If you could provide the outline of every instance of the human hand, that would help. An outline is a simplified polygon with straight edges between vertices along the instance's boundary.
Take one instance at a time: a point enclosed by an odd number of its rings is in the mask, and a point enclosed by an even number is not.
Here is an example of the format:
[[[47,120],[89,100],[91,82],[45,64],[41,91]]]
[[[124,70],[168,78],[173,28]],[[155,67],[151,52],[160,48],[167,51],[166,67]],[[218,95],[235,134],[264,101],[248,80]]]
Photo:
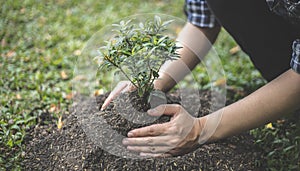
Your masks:
[[[161,157],[182,155],[192,151],[199,147],[198,140],[203,126],[201,118],[195,118],[190,115],[182,106],[175,104],[168,104],[166,105],[161,105],[153,109],[148,110],[148,114],[154,116],[159,116],[163,114],[172,116],[170,122],[165,123],[161,124],[156,124],[149,126],[133,130],[128,133],[128,138],[123,139],[123,145],[127,146],[128,150],[139,152],[141,156],[154,157]]]
[[[104,102],[101,108],[101,110],[103,110],[108,106],[110,102],[122,92],[126,92],[135,90],[137,88],[129,81],[120,81],[114,89],[109,95]]]

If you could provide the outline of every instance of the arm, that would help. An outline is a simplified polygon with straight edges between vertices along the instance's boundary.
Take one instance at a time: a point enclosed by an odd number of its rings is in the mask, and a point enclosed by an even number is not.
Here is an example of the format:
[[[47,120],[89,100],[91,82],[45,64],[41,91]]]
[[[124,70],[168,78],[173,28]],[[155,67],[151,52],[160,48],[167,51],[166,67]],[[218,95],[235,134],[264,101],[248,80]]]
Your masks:
[[[300,75],[296,73],[290,69],[271,82],[264,86],[245,98],[222,109],[217,112],[222,112],[222,118],[218,127],[213,135],[208,141],[214,141],[226,137],[240,133],[246,130],[252,129],[267,123],[275,120],[283,115],[296,110],[300,108]],[[199,122],[205,122],[206,118],[199,118]]]
[[[221,115],[222,117],[215,132],[210,131],[217,125],[209,124],[215,122],[207,122],[208,116],[197,118],[191,117],[181,106],[175,105],[168,105],[160,106],[155,109],[148,112],[151,115],[159,115],[162,113],[173,116],[172,117],[171,121],[167,123],[154,125],[133,130],[128,133],[128,138],[123,141],[129,150],[139,151],[141,155],[158,157],[162,156],[181,155],[190,152],[199,146],[199,139],[202,142],[208,141],[209,142],[215,141],[226,137],[238,134],[242,132],[259,126],[274,120],[283,115],[300,108],[300,75],[291,70],[290,69],[274,80],[245,98],[237,102],[223,108],[209,115]],[[203,141],[203,137],[207,137],[204,141]]]
[[[160,76],[154,83],[155,89],[161,90],[167,92],[175,86],[177,82],[181,80],[194,69],[194,68],[200,61],[207,54],[211,47],[211,46],[215,41],[220,31],[220,27],[217,26],[213,28],[203,28],[197,27],[189,23],[187,23],[179,34],[178,39],[183,47],[179,50],[180,58],[177,60],[166,62],[160,71]],[[198,51],[194,51],[195,48]]]

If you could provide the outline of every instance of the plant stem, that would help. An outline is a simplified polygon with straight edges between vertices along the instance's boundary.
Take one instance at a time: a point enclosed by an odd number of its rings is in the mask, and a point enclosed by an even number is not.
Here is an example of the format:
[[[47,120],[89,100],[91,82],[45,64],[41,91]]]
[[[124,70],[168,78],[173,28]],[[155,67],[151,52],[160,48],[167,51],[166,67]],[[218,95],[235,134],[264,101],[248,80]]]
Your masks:
[[[115,63],[107,56],[104,57],[104,58],[117,68],[121,71],[128,80],[137,88],[139,87],[129,78],[129,77],[122,68]]]
[[[129,78],[129,77],[121,67],[116,67],[118,68],[119,68],[119,69],[131,83],[137,88],[139,87]]]
[[[125,38],[125,41],[131,46],[133,45],[129,42],[128,38]]]
[[[149,77],[147,83],[149,83],[150,82],[150,84],[147,85],[146,87],[147,91],[149,91],[150,94],[150,88],[148,86],[151,86],[153,82],[153,81],[155,79],[151,80],[152,77],[152,72],[153,72],[149,62],[149,60],[147,61],[148,68],[150,69],[150,74],[149,74],[150,76]],[[151,82],[150,82],[151,81]]]

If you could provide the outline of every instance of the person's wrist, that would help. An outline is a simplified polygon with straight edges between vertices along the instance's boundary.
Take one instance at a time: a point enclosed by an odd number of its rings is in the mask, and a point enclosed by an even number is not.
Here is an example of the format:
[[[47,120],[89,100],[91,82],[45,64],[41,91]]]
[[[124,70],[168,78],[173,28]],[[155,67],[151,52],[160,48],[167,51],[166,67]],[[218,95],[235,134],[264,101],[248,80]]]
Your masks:
[[[223,130],[221,129],[219,129],[220,125],[217,126],[218,128],[212,130],[214,130],[212,133],[211,124],[205,122],[208,122],[208,115],[205,116],[200,118],[199,117],[202,126],[201,129],[201,131],[199,139],[199,143],[203,144],[206,143],[212,143],[224,138],[224,132],[219,130]]]
[[[203,124],[202,126],[203,119],[201,118],[195,118],[195,121],[193,127],[191,131],[192,139],[196,142],[197,142],[198,144],[199,140],[202,130]]]
[[[199,126],[198,130],[199,130],[197,134],[198,134],[198,143],[201,145],[207,143],[211,143],[217,141],[219,139],[215,134],[214,132],[212,135],[211,135],[208,129],[207,131],[206,124],[207,120],[207,116],[205,116],[203,117],[197,118],[197,121],[199,125],[198,128]]]
[[[201,118],[196,118],[197,130],[197,141],[199,142],[200,139],[202,135],[206,120],[206,118],[204,117],[199,117]]]
[[[160,80],[158,79],[157,79],[153,82],[154,88],[155,90],[159,90],[165,92],[163,90],[163,86]]]

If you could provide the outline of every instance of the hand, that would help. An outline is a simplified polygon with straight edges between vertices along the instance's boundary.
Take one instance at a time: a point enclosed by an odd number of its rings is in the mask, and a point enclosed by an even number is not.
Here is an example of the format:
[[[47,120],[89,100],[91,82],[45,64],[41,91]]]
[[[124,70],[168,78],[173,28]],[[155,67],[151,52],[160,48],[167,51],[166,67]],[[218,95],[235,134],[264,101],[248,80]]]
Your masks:
[[[157,124],[133,130],[128,133],[128,138],[123,139],[123,144],[130,150],[134,151],[139,152],[141,156],[158,157],[175,156],[184,154],[192,151],[199,147],[198,139],[201,132],[202,124],[200,119],[192,117],[182,106],[174,104],[169,104],[165,105],[161,105],[153,109],[148,110],[148,114],[154,116],[159,116],[163,114],[172,116],[170,122],[165,123],[161,124]]]
[[[101,110],[103,110],[108,106],[110,102],[122,92],[126,92],[135,90],[137,88],[129,81],[120,81],[114,89],[109,95],[104,102],[101,108]]]

